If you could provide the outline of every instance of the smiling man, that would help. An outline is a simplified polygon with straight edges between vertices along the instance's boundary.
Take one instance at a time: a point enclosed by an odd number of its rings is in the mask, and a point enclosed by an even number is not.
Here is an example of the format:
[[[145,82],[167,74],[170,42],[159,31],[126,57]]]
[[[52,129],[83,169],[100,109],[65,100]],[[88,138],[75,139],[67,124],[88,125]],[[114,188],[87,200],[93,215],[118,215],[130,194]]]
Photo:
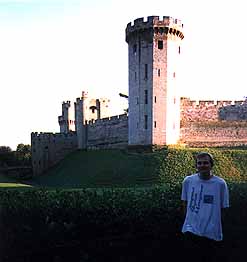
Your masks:
[[[222,209],[229,207],[229,195],[226,182],[221,178],[213,174],[212,170],[214,163],[213,157],[208,152],[201,152],[196,157],[196,163],[197,173],[186,177],[185,178],[182,185],[182,193],[181,197],[186,213],[185,220],[181,231],[185,234],[185,241],[187,258],[193,261],[213,261],[216,255],[215,250],[217,243],[223,240],[221,217]]]

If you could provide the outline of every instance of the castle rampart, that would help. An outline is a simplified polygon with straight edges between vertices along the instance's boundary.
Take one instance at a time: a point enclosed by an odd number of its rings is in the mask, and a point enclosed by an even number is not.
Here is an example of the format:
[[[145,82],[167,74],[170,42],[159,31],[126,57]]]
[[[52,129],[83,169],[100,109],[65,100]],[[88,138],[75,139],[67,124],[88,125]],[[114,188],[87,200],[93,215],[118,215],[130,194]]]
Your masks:
[[[181,126],[183,126],[190,122],[196,122],[226,120],[247,120],[247,105],[246,101],[242,100],[235,101],[227,100],[201,100],[197,101],[195,100],[191,100],[188,98],[181,98],[181,104],[180,108],[181,116]]]
[[[107,118],[99,119],[94,122],[90,122],[87,126],[87,146],[89,149],[112,148],[126,148],[128,144],[128,119],[126,114],[122,114],[124,115],[114,116]]]
[[[76,150],[77,148],[77,137],[75,132],[65,133],[31,133],[32,156],[33,175],[38,175],[42,173],[46,170],[60,161],[68,154]]]

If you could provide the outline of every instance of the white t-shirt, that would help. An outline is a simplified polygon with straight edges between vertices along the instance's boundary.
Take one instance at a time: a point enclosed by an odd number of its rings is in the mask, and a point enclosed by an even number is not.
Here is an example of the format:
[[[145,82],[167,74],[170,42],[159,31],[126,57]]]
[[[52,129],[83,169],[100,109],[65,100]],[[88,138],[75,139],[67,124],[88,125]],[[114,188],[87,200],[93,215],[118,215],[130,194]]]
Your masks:
[[[187,208],[186,217],[182,229],[183,233],[188,231],[200,236],[203,236],[220,242],[223,238],[221,219],[221,208],[229,207],[229,195],[227,185],[225,181],[221,178],[217,176],[213,176],[208,180],[204,180],[200,178],[198,174],[194,174],[189,176],[185,177],[182,187],[182,192],[181,199],[187,202]]]

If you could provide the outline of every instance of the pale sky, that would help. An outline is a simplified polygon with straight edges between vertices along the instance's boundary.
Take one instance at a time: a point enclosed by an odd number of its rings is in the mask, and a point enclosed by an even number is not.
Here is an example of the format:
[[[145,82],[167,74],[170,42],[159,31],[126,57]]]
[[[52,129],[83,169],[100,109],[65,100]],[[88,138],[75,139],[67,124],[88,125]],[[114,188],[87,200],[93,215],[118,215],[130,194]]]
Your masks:
[[[245,2],[241,0],[230,1],[226,0],[181,0],[165,1],[127,0],[123,1],[111,0],[0,0],[0,92],[1,96],[0,109],[1,124],[0,129],[0,145],[10,146],[14,151],[18,143],[31,144],[30,132],[60,132],[57,118],[61,113],[61,105],[63,101],[71,100],[72,104],[84,89],[96,97],[109,97],[112,102],[115,114],[120,114],[126,106],[125,99],[118,96],[119,92],[128,94],[128,46],[125,40],[125,30],[127,23],[133,21],[137,18],[153,15],[164,16],[171,16],[182,20],[184,24],[184,32],[185,36],[182,47],[183,85],[180,95],[197,99],[226,99],[231,100],[244,98],[247,94],[247,81],[246,74],[247,48]]]

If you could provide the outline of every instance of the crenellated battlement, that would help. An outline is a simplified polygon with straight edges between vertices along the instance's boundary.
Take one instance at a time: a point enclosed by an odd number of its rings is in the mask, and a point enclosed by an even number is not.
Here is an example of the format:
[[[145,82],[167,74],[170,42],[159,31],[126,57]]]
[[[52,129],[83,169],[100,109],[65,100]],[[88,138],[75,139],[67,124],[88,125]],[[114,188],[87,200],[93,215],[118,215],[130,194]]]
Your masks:
[[[118,115],[105,118],[95,120],[91,120],[86,123],[91,126],[102,125],[111,125],[113,123],[126,120],[127,122],[128,116],[125,114],[121,114],[123,115]]]
[[[69,107],[70,107],[71,103],[71,101],[63,101],[62,104],[62,106]]]
[[[173,18],[169,16],[164,16],[161,20],[159,16],[148,16],[146,21],[145,22],[143,17],[141,18],[135,19],[133,25],[131,22],[127,24],[126,31],[126,42],[129,42],[129,39],[133,33],[142,32],[146,30],[154,29],[155,33],[159,33],[158,32],[166,34],[173,34],[181,38],[182,39],[184,38],[183,31],[183,25],[181,21],[181,20]]]
[[[44,132],[32,132],[31,135],[31,139],[33,140],[40,141],[44,142],[42,141],[48,140],[46,141],[57,139],[71,138],[76,136],[76,133],[71,131],[72,132],[66,133],[60,133]]]
[[[181,100],[181,105],[184,106],[198,107],[213,106],[219,107],[231,105],[233,106],[238,105],[246,105],[246,101],[244,100],[192,100],[189,98],[182,97]]]

